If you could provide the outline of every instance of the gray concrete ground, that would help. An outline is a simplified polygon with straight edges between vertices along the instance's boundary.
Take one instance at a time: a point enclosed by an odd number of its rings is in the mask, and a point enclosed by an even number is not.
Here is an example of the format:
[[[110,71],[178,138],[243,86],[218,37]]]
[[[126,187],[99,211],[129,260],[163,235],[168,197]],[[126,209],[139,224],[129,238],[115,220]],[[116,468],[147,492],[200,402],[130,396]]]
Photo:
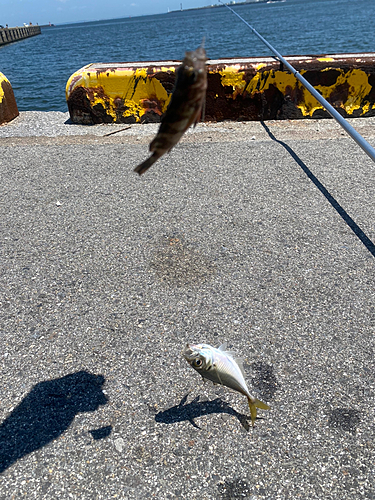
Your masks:
[[[157,125],[135,126],[109,136],[104,135],[127,127],[118,125],[85,127],[69,124],[67,113],[21,113],[21,117],[0,128],[0,204],[1,216],[0,311],[0,499],[149,499],[375,499],[374,471],[375,165],[332,120],[284,122],[201,124],[140,178],[131,170],[145,158]],[[244,359],[250,389],[271,406],[270,412],[260,410],[255,429],[248,429],[246,397],[202,381],[180,356],[187,341],[218,344],[226,340]],[[375,145],[375,118],[352,120],[357,130]]]

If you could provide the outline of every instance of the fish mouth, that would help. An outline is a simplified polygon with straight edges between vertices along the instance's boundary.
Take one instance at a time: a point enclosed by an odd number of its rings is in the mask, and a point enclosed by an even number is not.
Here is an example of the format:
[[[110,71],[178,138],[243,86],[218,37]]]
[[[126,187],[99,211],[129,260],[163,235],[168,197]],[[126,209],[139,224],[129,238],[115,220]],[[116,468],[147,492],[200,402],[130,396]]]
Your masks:
[[[183,350],[182,353],[183,357],[190,363],[196,358],[197,353],[196,346],[187,344]]]

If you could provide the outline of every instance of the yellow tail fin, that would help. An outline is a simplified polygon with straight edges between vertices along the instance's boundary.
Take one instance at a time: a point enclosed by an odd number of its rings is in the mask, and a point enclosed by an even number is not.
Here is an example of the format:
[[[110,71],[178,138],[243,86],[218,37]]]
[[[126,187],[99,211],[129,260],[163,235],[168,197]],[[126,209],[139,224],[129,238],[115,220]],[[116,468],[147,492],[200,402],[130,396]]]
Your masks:
[[[256,419],[257,413],[256,407],[257,408],[263,409],[265,410],[269,410],[270,408],[268,405],[256,399],[253,401],[249,398],[248,397],[248,402],[251,416],[252,424],[253,428],[254,427],[254,423]]]

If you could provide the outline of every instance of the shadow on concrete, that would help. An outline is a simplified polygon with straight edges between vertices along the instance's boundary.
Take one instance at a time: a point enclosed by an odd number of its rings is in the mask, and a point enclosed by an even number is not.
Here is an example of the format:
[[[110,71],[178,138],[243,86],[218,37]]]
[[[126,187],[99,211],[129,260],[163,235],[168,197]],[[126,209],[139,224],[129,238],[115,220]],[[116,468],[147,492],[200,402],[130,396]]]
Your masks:
[[[239,421],[246,431],[248,431],[250,427],[248,421],[251,421],[250,416],[244,415],[233,409],[228,403],[224,402],[221,398],[217,398],[211,401],[205,401],[199,402],[200,396],[196,397],[191,403],[185,404],[188,397],[187,393],[182,399],[179,404],[155,415],[155,421],[160,423],[171,424],[179,422],[188,421],[196,428],[201,429],[194,421],[194,419],[203,416],[216,413],[224,413],[235,416]]]
[[[112,426],[109,425],[101,428],[89,431],[92,436],[94,440],[99,440],[107,437],[111,434],[112,430]]]
[[[348,408],[338,408],[331,411],[329,422],[329,426],[337,428],[355,434],[357,429],[357,427],[360,423],[360,413],[356,410]]]
[[[0,473],[22,457],[44,446],[61,435],[71,424],[78,413],[95,411],[102,405],[107,404],[107,399],[101,390],[105,380],[101,375],[96,376],[84,371],[80,371],[54,380],[38,383],[12,412],[0,426]],[[111,428],[106,426],[101,434],[101,429],[93,431],[96,435],[95,439],[109,435]]]
[[[268,401],[274,398],[275,394],[279,388],[279,384],[275,375],[273,366],[263,362],[258,361],[251,364],[252,370],[256,373],[252,380],[252,386],[258,391],[261,396],[262,400],[265,399]]]
[[[230,500],[240,498],[255,499],[259,498],[257,494],[260,493],[265,493],[265,490],[259,491],[260,487],[256,489],[256,495],[251,495],[251,493],[254,488],[250,487],[248,483],[244,480],[240,478],[235,478],[233,481],[225,480],[217,485],[218,491],[221,496],[220,497],[221,500]]]
[[[354,233],[361,241],[372,255],[375,257],[375,245],[355,222],[347,213],[317,178],[309,169],[307,166],[292,149],[292,148],[282,141],[278,140],[272,133],[264,122],[260,122],[271,139],[284,147],[309,178],[338,213]]]

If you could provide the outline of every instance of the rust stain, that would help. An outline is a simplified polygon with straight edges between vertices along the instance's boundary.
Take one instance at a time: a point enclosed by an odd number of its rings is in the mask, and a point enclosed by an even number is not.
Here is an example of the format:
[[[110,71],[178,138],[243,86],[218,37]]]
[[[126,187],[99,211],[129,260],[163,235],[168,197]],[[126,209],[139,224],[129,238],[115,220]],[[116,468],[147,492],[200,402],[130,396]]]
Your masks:
[[[338,107],[342,107],[343,103],[347,101],[349,94],[349,84],[346,82],[342,84],[334,88],[334,89],[331,93],[328,100],[329,100],[330,104],[337,108]]]
[[[70,95],[68,102],[67,102],[70,115],[74,123],[93,124],[103,123],[106,118],[102,113],[100,109],[92,107],[91,102],[93,99],[93,89],[87,89],[83,87],[76,87]]]
[[[152,76],[158,80],[163,86],[169,95],[173,92],[173,91],[175,83],[175,74],[171,72],[156,72],[158,73],[153,73]]]
[[[9,122],[15,118],[19,115],[19,113],[14,94],[10,83],[6,79],[2,79],[2,75],[0,72],[0,83],[1,89],[0,96],[3,96],[0,100],[0,124]]]

